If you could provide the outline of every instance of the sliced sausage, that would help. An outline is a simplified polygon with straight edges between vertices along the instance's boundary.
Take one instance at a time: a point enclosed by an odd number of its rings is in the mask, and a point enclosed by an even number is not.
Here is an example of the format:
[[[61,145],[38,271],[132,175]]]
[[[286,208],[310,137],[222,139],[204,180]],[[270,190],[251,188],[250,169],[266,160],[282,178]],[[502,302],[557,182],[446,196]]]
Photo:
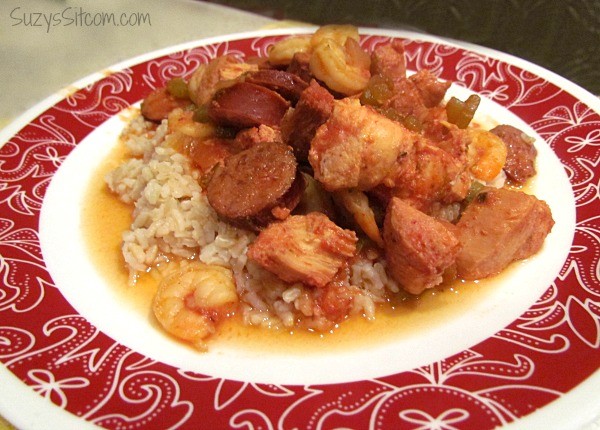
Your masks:
[[[303,91],[295,108],[289,110],[282,120],[281,127],[282,135],[285,142],[292,147],[297,158],[301,161],[307,161],[310,144],[319,126],[325,123],[331,114],[334,103],[334,98],[326,89],[322,87],[313,79],[309,86]]]
[[[528,136],[519,129],[509,125],[500,125],[489,131],[502,139],[507,148],[507,158],[504,166],[504,170],[510,180],[517,184],[522,184],[528,179],[536,175],[535,160],[537,155],[537,151],[533,144],[533,139]]]
[[[230,126],[238,128],[254,127],[263,124],[270,126],[279,126],[282,118],[291,104],[276,92],[263,86],[247,82],[239,82],[217,92],[209,105],[208,114],[211,120],[220,125]]]
[[[236,79],[241,75],[247,72],[258,70],[258,64],[242,63],[234,55],[222,55],[211,60],[206,64],[202,64],[195,70],[190,79],[188,85],[189,93],[192,100],[198,107],[207,104],[218,90],[229,81]]]
[[[304,181],[301,174],[297,171],[297,164],[291,149],[282,143],[264,142],[255,145],[243,151],[226,158],[223,163],[216,166],[206,188],[209,203],[221,217],[235,225],[254,230],[259,230],[275,219],[284,219],[298,203],[304,188]]]
[[[313,77],[312,72],[311,74],[309,65],[310,61],[310,53],[306,52],[298,52],[295,53],[289,66],[288,67],[287,72],[291,73],[296,75],[306,82],[310,82]]]
[[[245,82],[257,84],[275,91],[295,105],[303,91],[308,86],[307,82],[303,80],[297,75],[284,71],[272,69],[264,69],[254,72],[248,73],[245,77]]]

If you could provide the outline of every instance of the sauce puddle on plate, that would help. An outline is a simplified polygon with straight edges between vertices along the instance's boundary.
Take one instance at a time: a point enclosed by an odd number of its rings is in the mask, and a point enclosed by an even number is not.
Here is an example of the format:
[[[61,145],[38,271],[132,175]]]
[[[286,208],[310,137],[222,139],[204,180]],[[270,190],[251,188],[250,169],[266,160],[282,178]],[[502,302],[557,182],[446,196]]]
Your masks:
[[[374,321],[357,316],[345,321],[332,333],[319,334],[298,330],[292,331],[261,328],[244,325],[237,316],[227,320],[209,343],[217,342],[227,347],[257,349],[267,352],[282,353],[305,353],[368,347],[401,339],[424,330],[434,329],[450,319],[470,309],[477,302],[484,299],[487,293],[502,281],[503,275],[488,280],[471,282],[456,281],[442,288],[432,289],[415,298],[404,300],[395,305],[385,304],[378,306]],[[127,156],[122,144],[117,146],[93,174],[82,208],[82,220],[83,236],[89,251],[89,257],[109,288],[115,292],[118,298],[126,303],[129,309],[148,321],[148,330],[162,330],[152,314],[151,304],[159,279],[150,272],[142,275],[134,286],[128,285],[128,275],[121,251],[121,237],[131,222],[132,207],[118,200],[109,190],[104,180],[105,175],[120,164]]]

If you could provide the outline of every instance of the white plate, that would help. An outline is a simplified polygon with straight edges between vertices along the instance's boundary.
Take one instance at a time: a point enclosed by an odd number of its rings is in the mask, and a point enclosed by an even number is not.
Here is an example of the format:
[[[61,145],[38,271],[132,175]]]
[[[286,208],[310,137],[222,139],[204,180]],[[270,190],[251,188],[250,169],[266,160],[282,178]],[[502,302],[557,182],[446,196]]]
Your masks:
[[[34,426],[59,419],[64,426],[92,423],[111,428],[121,425],[152,427],[211,425],[241,426],[246,421],[267,427],[317,427],[432,428],[435,421],[459,428],[488,428],[503,425],[578,427],[593,419],[600,409],[598,402],[600,323],[598,168],[600,141],[600,102],[589,93],[550,72],[519,59],[487,49],[406,32],[363,30],[362,44],[369,49],[394,37],[405,39],[409,69],[427,68],[456,83],[449,91],[461,98],[473,92],[485,96],[477,115],[521,128],[537,138],[539,172],[532,191],[550,204],[556,224],[541,253],[515,269],[468,311],[450,321],[368,349],[331,350],[316,354],[264,352],[225,346],[200,355],[165,337],[148,325],[148,320],[119,301],[87,254],[81,231],[81,205],[95,165],[109,153],[123,127],[128,107],[173,76],[187,76],[199,64],[224,53],[263,55],[270,43],[288,34],[313,30],[287,30],[221,37],[178,46],[131,60],[75,84],[73,94],[63,99],[59,94],[40,104],[2,132],[0,143],[0,198],[2,230],[0,236],[2,287],[0,291],[0,361],[4,363],[0,412],[20,427]]]

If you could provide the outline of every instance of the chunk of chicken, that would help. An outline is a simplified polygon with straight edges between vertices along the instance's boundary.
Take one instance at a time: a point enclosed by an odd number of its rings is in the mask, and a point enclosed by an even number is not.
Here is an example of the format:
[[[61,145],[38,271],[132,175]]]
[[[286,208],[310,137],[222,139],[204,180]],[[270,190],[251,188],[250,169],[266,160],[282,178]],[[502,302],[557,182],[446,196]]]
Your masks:
[[[349,188],[357,188],[361,190],[368,190],[379,184],[388,175],[395,165],[399,154],[408,152],[418,137],[400,124],[387,118],[368,106],[362,106],[357,99],[335,100],[332,113],[328,120],[318,128],[309,151],[309,161],[314,170],[315,178],[320,181],[325,189],[332,191]]]
[[[457,233],[462,247],[457,257],[457,271],[459,276],[466,279],[481,279],[498,273],[514,261],[526,258],[538,252],[554,223],[549,207],[545,202],[522,192],[505,189],[487,189],[477,195],[466,209],[457,224]]]
[[[386,258],[390,274],[408,293],[417,294],[442,282],[444,272],[453,265],[460,247],[459,241],[451,230],[451,225],[435,219],[421,212],[399,198],[393,198],[388,206],[383,228],[383,237],[385,245]]]
[[[394,88],[393,95],[384,103],[384,107],[393,109],[401,117],[414,117],[419,122],[423,122],[428,116],[429,110],[424,103],[421,94],[413,81],[408,78],[406,78],[394,83]]]
[[[442,149],[429,143],[426,139],[418,139],[412,149],[403,157],[399,158],[394,171],[385,179],[384,184],[391,189],[390,194],[403,199],[410,199],[417,206],[424,209],[430,204],[437,201],[446,203],[450,203],[464,199],[469,189],[471,182],[464,160],[458,159]]]
[[[433,73],[426,69],[422,69],[415,74],[410,76],[409,80],[413,83],[418,91],[424,105],[428,108],[432,108],[438,105],[443,99],[448,89],[451,85],[451,82],[439,80]]]
[[[401,117],[405,118],[410,117],[422,126],[435,120],[440,115],[434,108],[438,107],[451,83],[449,82],[438,80],[437,77],[427,70],[422,70],[407,78],[399,79],[396,78],[393,82],[393,93],[384,104],[384,108],[391,108]],[[434,109],[433,113],[430,109]]]
[[[394,40],[390,43],[378,46],[374,49],[371,55],[371,75],[380,75],[391,80],[393,83],[398,82],[406,78],[406,63],[404,46],[402,40]]]
[[[255,241],[249,246],[248,257],[279,277],[286,282],[300,282],[316,287],[324,287],[333,280],[338,271],[348,259],[355,255],[357,238],[354,232],[340,228],[325,215],[318,212],[314,212],[307,215],[297,215],[288,217],[284,221],[271,224],[261,232]]]
[[[237,133],[233,144],[236,149],[241,150],[247,149],[260,143],[269,142],[282,142],[282,136],[279,129],[270,127],[261,123],[261,126],[243,129]]]

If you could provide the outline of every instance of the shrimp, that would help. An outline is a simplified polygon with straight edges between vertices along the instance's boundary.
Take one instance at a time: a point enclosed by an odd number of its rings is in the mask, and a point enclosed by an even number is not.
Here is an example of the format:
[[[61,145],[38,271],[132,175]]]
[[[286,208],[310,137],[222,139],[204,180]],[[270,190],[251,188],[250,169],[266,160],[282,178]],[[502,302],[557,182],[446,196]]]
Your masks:
[[[268,54],[269,63],[276,66],[286,66],[290,64],[295,54],[303,52],[309,52],[311,48],[311,36],[297,36],[295,37],[291,37],[280,41],[276,43],[269,49]]]
[[[309,63],[309,67],[312,74],[318,79],[322,81],[331,89],[345,95],[353,95],[362,91],[366,88],[371,76],[370,73],[370,56],[364,51],[360,47],[357,40],[348,36],[342,44],[334,38],[324,37],[314,46]]]
[[[311,47],[317,47],[323,40],[328,39],[333,40],[343,47],[349,38],[359,42],[359,35],[358,28],[352,25],[325,25],[318,28],[312,36],[310,40]]]
[[[233,312],[238,301],[235,284],[231,270],[215,265],[208,265],[198,262],[190,262],[189,264],[166,276],[160,283],[152,305],[153,312],[161,326],[169,333],[174,336],[190,343],[198,349],[205,350],[204,340],[214,333],[219,320],[226,317]]]
[[[220,162],[232,153],[231,148],[227,141],[217,136],[217,127],[211,123],[205,123],[194,121],[193,116],[193,112],[180,109],[175,109],[168,115],[168,134],[165,139],[165,144],[181,153],[188,155],[197,167],[203,172],[207,172],[215,165]]]
[[[189,95],[191,99],[197,106],[201,106],[209,102],[217,91],[231,81],[237,78],[246,72],[258,70],[258,65],[240,62],[233,55],[223,55],[212,60],[208,63],[200,66],[193,73],[188,83]]]
[[[186,136],[197,139],[204,139],[214,137],[216,134],[217,129],[215,125],[211,123],[205,123],[194,121],[193,117],[194,113],[191,111],[180,109],[175,109],[168,115],[168,130],[169,134],[180,133]]]
[[[474,177],[483,181],[490,182],[500,174],[506,162],[507,154],[507,148],[503,141],[496,135],[488,131],[477,129],[468,129],[467,134],[468,145],[467,152],[467,162],[470,172]]]
[[[300,53],[305,53],[312,54],[312,49],[325,39],[332,39],[343,46],[349,37],[357,41],[359,40],[358,28],[350,25],[328,25],[320,27],[312,36],[296,36],[287,38],[277,42],[269,48],[268,55],[269,63],[275,66],[286,66],[290,64],[295,54]]]

